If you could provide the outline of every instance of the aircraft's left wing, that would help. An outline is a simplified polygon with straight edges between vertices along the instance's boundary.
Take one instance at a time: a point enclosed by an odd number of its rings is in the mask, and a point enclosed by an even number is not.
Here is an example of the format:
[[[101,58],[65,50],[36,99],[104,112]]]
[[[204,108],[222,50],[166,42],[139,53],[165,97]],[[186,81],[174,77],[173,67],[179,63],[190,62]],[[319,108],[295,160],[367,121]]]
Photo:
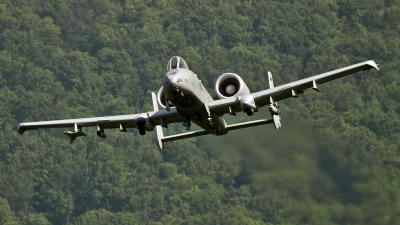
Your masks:
[[[328,72],[318,75],[300,80],[283,85],[279,86],[275,88],[269,89],[252,94],[257,105],[262,106],[270,104],[270,100],[269,96],[271,96],[274,101],[279,101],[291,97],[297,97],[297,95],[302,93],[306,89],[311,88],[319,92],[319,84],[321,84],[340,78],[360,71],[367,70],[374,68],[379,70],[378,65],[373,61],[371,60]]]
[[[261,107],[270,104],[275,103],[271,101],[279,101],[291,97],[296,97],[300,94],[306,89],[311,88],[315,90],[319,91],[319,84],[325,83],[357,72],[374,68],[379,70],[377,64],[371,60],[349,66],[325,73],[300,80],[268,89],[258,92],[252,93],[250,98],[253,98],[255,103],[257,107]],[[209,103],[209,108],[212,112],[217,114],[222,115],[227,113],[238,112],[242,111],[240,104],[240,98],[244,96],[235,97],[213,101]]]

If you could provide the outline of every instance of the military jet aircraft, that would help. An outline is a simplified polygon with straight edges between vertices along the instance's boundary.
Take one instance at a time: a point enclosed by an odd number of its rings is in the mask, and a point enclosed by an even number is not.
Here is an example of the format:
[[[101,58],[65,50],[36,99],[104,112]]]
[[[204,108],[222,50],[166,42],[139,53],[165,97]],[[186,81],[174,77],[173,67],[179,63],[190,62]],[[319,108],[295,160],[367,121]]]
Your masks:
[[[185,61],[180,56],[174,56],[169,60],[166,73],[163,78],[163,84],[157,95],[152,92],[153,111],[144,113],[125,115],[73,119],[20,123],[17,131],[22,135],[25,131],[43,128],[57,128],[70,127],[74,130],[64,132],[70,139],[71,144],[78,136],[86,136],[82,127],[97,126],[97,135],[102,138],[106,138],[105,129],[116,128],[125,133],[128,128],[136,128],[142,136],[148,131],[156,130],[159,148],[163,150],[166,142],[187,138],[210,134],[218,136],[226,134],[232,130],[272,123],[278,130],[281,125],[277,101],[291,97],[295,98],[309,88],[319,91],[319,84],[325,83],[356,72],[373,68],[379,70],[377,64],[372,60],[363,62],[325,73],[275,87],[273,83],[272,75],[268,71],[269,88],[252,94],[240,76],[234,73],[225,73],[218,78],[215,85],[215,97],[211,96],[195,73],[191,71]],[[270,118],[233,124],[227,124],[222,116],[228,114],[235,115],[239,112],[244,112],[251,116],[263,106],[267,106],[271,114]],[[167,128],[169,124],[178,122],[186,127],[187,132],[164,137],[163,128]],[[192,122],[203,129],[189,132]]]

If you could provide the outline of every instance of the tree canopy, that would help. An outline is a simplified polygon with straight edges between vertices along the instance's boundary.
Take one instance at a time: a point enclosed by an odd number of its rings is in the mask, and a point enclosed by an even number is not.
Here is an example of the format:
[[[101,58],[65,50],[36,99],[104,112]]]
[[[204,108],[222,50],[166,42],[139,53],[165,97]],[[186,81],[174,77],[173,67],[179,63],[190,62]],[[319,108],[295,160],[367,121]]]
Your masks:
[[[56,1],[34,0],[0,0],[0,164],[0,224],[63,224],[78,225],[101,224],[337,224],[400,224],[400,103],[398,99],[400,92],[400,0],[335,1],[215,0],[160,1],[146,0],[62,0]],[[137,113],[151,110],[150,92],[160,89],[168,58],[181,55],[211,93],[219,75],[228,72],[239,73],[252,92],[268,88],[267,72],[271,71],[277,85],[371,59],[380,64],[380,71],[365,71],[322,85],[321,93],[307,92],[298,98],[280,101],[283,127],[276,132],[271,125],[234,131],[222,137],[208,136],[168,143],[167,148],[161,152],[157,147],[154,132],[140,137],[135,129],[123,134],[116,130],[107,131],[108,139],[97,139],[94,129],[88,129],[88,137],[81,138],[71,145],[60,129],[28,131],[22,137],[16,132],[17,123],[24,122]],[[226,117],[229,122],[250,119],[243,114],[236,118]],[[254,118],[263,118],[270,115],[266,110],[260,110]],[[169,132],[181,132],[181,127],[170,126]]]

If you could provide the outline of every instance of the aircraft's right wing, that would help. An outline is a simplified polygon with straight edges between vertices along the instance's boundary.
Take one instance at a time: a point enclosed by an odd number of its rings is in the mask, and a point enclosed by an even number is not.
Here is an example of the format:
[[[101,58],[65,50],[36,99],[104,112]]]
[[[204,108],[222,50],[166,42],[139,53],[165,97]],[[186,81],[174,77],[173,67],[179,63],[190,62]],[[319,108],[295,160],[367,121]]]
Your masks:
[[[70,119],[62,120],[44,121],[34,122],[20,123],[18,127],[18,132],[22,135],[25,131],[30,130],[49,128],[74,128],[75,124],[80,127],[100,126],[104,129],[116,128],[120,128],[122,130],[125,128],[136,128],[137,126],[136,120],[139,118],[149,119],[151,123],[155,125],[159,125],[162,118],[169,123],[176,122],[180,120],[175,108],[170,111],[162,110],[155,112],[144,113],[138,114],[122,115],[114,116],[96,117],[88,118]]]
[[[83,127],[98,127],[97,135],[103,138],[107,137],[106,136],[103,129],[119,128],[119,131],[126,132],[128,128],[138,128],[140,133],[143,134],[148,130],[153,130],[155,127],[158,135],[161,125],[167,126],[167,124],[179,122],[181,119],[176,109],[172,107],[170,111],[164,110],[159,110],[154,92],[152,94],[154,111],[146,113],[112,116],[99,117],[57,120],[20,123],[18,127],[18,132],[22,135],[25,131],[30,130],[49,128],[72,128],[72,131],[65,131],[64,134],[71,138],[71,144],[78,136],[87,136],[83,131]]]

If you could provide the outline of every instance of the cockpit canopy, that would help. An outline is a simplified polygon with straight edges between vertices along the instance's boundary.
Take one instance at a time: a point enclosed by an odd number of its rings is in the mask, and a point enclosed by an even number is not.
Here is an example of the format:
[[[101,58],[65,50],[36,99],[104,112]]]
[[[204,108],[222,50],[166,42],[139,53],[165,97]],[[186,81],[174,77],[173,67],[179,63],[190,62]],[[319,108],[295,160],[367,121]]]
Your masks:
[[[175,56],[171,58],[168,63],[167,67],[167,71],[168,71],[176,69],[188,69],[188,67],[186,63],[182,58],[178,56]]]

